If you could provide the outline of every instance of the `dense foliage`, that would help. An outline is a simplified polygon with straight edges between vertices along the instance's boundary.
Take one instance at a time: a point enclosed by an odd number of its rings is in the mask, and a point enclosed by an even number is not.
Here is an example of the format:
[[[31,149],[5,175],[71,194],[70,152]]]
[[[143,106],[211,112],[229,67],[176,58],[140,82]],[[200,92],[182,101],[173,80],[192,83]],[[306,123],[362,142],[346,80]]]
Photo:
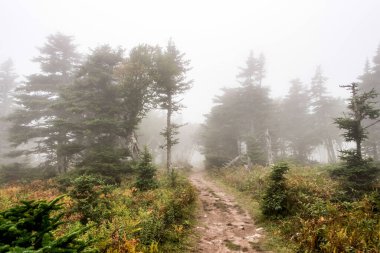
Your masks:
[[[157,187],[156,174],[156,169],[153,164],[152,161],[152,157],[147,148],[148,147],[145,147],[140,159],[140,160],[137,166],[137,172],[138,174],[136,182],[136,186],[139,190],[144,191],[156,188]]]
[[[105,196],[103,192],[104,183],[94,176],[73,176],[68,188],[69,194],[62,200],[58,223],[65,222],[54,230],[54,238],[59,238],[75,234],[77,240],[82,241],[92,237],[93,248],[101,252],[148,252],[152,253],[165,252],[184,252],[187,247],[189,233],[193,224],[196,193],[194,187],[182,176],[177,177],[176,188],[171,187],[171,182],[163,175],[158,175],[156,188],[152,190],[136,191],[134,178],[125,178],[119,187],[112,187],[112,191],[107,191]],[[37,207],[41,202],[45,207],[50,203],[32,200],[41,198],[54,200],[61,192],[57,191],[57,181],[52,179],[48,181],[34,181],[30,183],[12,185],[0,187],[0,212],[12,208],[16,208],[17,202],[23,199],[27,199],[27,203],[35,203]],[[90,228],[85,230],[81,224],[82,219]],[[52,212],[50,218],[55,219],[59,213]],[[90,202],[86,203],[85,198],[89,198]],[[89,219],[84,220],[85,215]]]
[[[58,227],[62,225],[62,218],[64,213],[57,213],[55,212],[62,209],[62,204],[57,204],[63,197],[59,197],[49,202],[43,201],[22,201],[21,205],[13,207],[0,213],[0,252],[47,252],[51,253],[58,252],[94,252],[88,248],[91,241],[84,241],[79,239],[79,236],[89,229],[88,227],[81,228],[59,237],[54,236],[53,232],[57,230]]]
[[[112,185],[107,185],[101,177],[92,175],[82,175],[72,180],[71,186],[68,194],[73,200],[73,204],[70,212],[80,216],[80,221],[82,224],[86,224],[90,221],[93,221],[99,223],[112,217],[110,212],[111,206],[111,200],[108,198],[112,190]]]
[[[322,146],[326,151],[326,160],[333,162],[337,161],[335,150],[341,142],[338,130],[331,124],[332,118],[337,116],[344,110],[343,101],[327,94],[325,80],[320,67],[318,67],[314,76],[311,80],[311,88],[309,89],[298,79],[292,80],[288,93],[283,99],[274,99],[269,97],[269,89],[262,85],[264,76],[264,65],[263,58],[256,58],[251,54],[246,63],[246,67],[241,69],[238,78],[241,85],[236,88],[225,88],[222,95],[216,97],[214,101],[215,105],[206,117],[206,121],[203,127],[202,138],[203,153],[206,159],[206,167],[219,167],[225,165],[243,152],[242,146],[246,146],[249,159],[254,164],[266,165],[271,164],[274,160],[289,159],[302,163],[306,163],[312,161],[312,154],[315,149]]]
[[[288,190],[286,184],[284,175],[289,169],[288,165],[284,163],[273,166],[272,171],[270,175],[270,182],[263,197],[263,201],[262,202],[261,207],[263,214],[269,217],[277,217],[286,215],[289,211],[288,202]]]
[[[39,252],[80,252],[86,249],[88,238],[94,238],[94,248],[101,252],[179,252],[187,246],[183,241],[190,229],[196,193],[188,181],[174,172],[175,177],[158,176],[150,154],[146,148],[139,160],[139,147],[135,132],[140,122],[151,109],[157,107],[168,111],[168,124],[164,134],[168,151],[168,164],[170,164],[171,147],[179,141],[174,138],[178,127],[170,122],[172,112],[177,112],[181,107],[179,96],[191,87],[186,78],[189,63],[171,41],[164,50],[158,46],[140,45],[133,48],[126,54],[125,50],[104,45],[92,49],[88,55],[79,56],[72,37],[57,33],[48,37],[46,42],[39,50],[40,55],[33,60],[39,64],[40,71],[27,77],[25,82],[12,92],[16,77],[9,62],[1,66],[0,72],[1,104],[17,105],[7,118],[10,122],[10,139],[14,148],[10,154],[20,162],[1,166],[0,210],[5,210],[0,215],[1,222],[0,247],[3,252],[28,250]],[[66,194],[62,204],[56,205],[57,200],[47,202],[62,193]],[[24,206],[14,206],[21,200]],[[82,225],[89,225],[85,230]],[[0,150],[3,155],[5,150]]]
[[[102,45],[90,51],[88,55],[79,58],[72,37],[58,33],[49,36],[44,46],[39,49],[40,55],[33,60],[39,64],[40,72],[27,77],[25,84],[19,86],[14,94],[17,109],[7,117],[11,123],[10,140],[16,149],[11,152],[12,157],[28,157],[44,171],[62,174],[74,168],[93,170],[101,174],[122,169],[125,160],[138,158],[138,148],[135,132],[138,125],[149,110],[155,107],[168,111],[168,124],[163,133],[166,139],[164,145],[168,150],[167,160],[170,162],[171,147],[179,142],[175,137],[179,127],[171,122],[171,114],[178,111],[181,107],[179,96],[189,89],[191,82],[186,80],[189,63],[171,41],[165,49],[144,45],[135,46],[126,54],[122,48],[112,48],[108,45]],[[2,97],[7,98],[10,94],[14,79],[11,66],[4,67],[4,75]]]

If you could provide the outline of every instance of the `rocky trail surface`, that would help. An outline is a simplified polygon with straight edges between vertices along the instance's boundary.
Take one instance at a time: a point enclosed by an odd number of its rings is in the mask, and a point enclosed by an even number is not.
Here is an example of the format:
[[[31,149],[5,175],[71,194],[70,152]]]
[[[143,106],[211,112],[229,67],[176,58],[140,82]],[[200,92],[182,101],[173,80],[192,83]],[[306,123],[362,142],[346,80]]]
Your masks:
[[[253,221],[245,210],[238,206],[233,197],[228,194],[221,189],[214,183],[207,179],[204,173],[200,172],[196,172],[190,176],[192,182],[200,192],[199,198],[201,203],[201,209],[198,215],[199,224],[196,229],[199,234],[199,241],[197,246],[192,252],[213,253],[242,252],[264,252],[260,247],[260,241],[263,236],[262,228],[256,227]]]

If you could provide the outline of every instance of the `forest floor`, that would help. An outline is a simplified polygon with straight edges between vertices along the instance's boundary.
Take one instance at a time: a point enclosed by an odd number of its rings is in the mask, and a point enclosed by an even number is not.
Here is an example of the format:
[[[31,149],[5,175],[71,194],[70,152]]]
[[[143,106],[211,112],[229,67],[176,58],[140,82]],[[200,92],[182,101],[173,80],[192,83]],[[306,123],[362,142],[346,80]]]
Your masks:
[[[190,179],[195,186],[200,191],[199,198],[201,207],[198,214],[198,225],[196,229],[199,235],[198,243],[193,252],[212,253],[243,252],[264,252],[260,247],[261,239],[264,237],[262,228],[256,227],[249,214],[238,205],[232,196],[224,191],[216,184],[209,179],[204,172],[198,171],[190,175]]]

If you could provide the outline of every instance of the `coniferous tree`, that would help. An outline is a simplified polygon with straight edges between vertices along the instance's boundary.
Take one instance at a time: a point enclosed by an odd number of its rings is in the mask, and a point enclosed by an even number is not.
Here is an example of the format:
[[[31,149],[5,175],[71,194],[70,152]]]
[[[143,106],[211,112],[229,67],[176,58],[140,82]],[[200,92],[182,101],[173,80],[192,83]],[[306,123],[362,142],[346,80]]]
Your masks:
[[[175,136],[178,134],[179,125],[172,122],[172,117],[173,113],[177,112],[184,106],[182,106],[178,97],[191,88],[191,81],[187,80],[186,74],[189,69],[189,61],[184,59],[184,55],[178,50],[172,41],[169,41],[165,50],[158,49],[156,55],[156,73],[155,80],[156,78],[155,92],[157,103],[161,109],[165,110],[167,114],[166,128],[163,130],[162,134],[165,139],[165,144],[162,146],[167,150],[166,165],[168,172],[172,169],[172,147],[179,142]]]
[[[323,76],[320,65],[318,66],[315,73],[314,77],[312,78],[310,92],[312,117],[312,121],[314,130],[314,135],[318,143],[324,146],[327,152],[328,162],[332,163],[336,162],[336,157],[334,145],[334,142],[339,142],[339,132],[331,123],[332,119],[337,116],[341,109],[343,108],[343,104],[341,100],[332,97],[327,94],[327,90],[325,84],[327,78]]]
[[[16,80],[17,76],[14,72],[12,59],[8,59],[7,61],[3,62],[0,66],[0,126],[0,162],[6,161],[5,156],[10,150],[8,139],[9,124],[5,118],[12,110],[13,101],[11,96],[11,92],[16,86]]]
[[[373,88],[375,92],[380,93],[380,45],[377,50],[376,54],[372,61],[372,67],[368,60],[367,60],[364,68],[364,72],[359,78],[361,84],[362,90],[369,92]],[[373,157],[374,160],[379,160],[380,158],[379,154],[380,144],[380,125],[377,124],[368,129],[368,138],[364,140],[363,145],[363,150],[366,155]],[[367,124],[371,124],[371,120],[363,120]],[[374,99],[378,103],[380,102],[380,98],[378,97]]]
[[[152,161],[152,156],[149,151],[147,147],[145,146],[139,162],[137,168],[138,178],[137,176],[136,186],[139,190],[144,191],[156,188],[157,187],[156,174],[156,169],[153,164]]]
[[[343,135],[346,141],[354,141],[356,145],[356,148],[353,154],[359,158],[357,159],[362,159],[362,142],[368,137],[366,129],[370,126],[363,126],[362,124],[363,120],[367,119],[376,120],[380,115],[380,109],[376,109],[373,104],[377,103],[373,101],[378,95],[374,89],[368,92],[359,93],[358,83],[352,83],[351,85],[341,86],[348,89],[351,93],[351,97],[349,101],[348,109],[350,110],[346,116],[336,118],[335,122],[340,129],[344,129],[346,131]]]
[[[291,86],[287,95],[282,104],[282,120],[281,118],[282,135],[287,145],[287,147],[291,154],[291,156],[299,162],[307,162],[311,152],[316,143],[311,126],[311,118],[309,112],[309,95],[305,87],[304,87],[299,79],[295,79],[291,81]]]
[[[348,142],[354,141],[357,147],[352,150],[345,150],[341,151],[341,158],[344,162],[342,166],[333,171],[333,175],[341,178],[343,189],[347,192],[346,196],[352,199],[353,198],[361,197],[363,193],[369,191],[375,181],[378,172],[378,168],[372,164],[371,159],[365,159],[362,155],[362,142],[368,137],[367,132],[367,128],[379,121],[376,121],[369,125],[363,125],[363,121],[366,119],[375,120],[380,116],[380,109],[375,108],[376,103],[374,100],[378,95],[373,88],[370,92],[362,92],[358,87],[358,83],[354,83],[342,87],[350,90],[351,95],[348,106],[349,112],[342,117],[335,118],[335,123],[339,128],[344,130],[343,137]]]
[[[61,196],[49,202],[43,200],[37,201],[22,201],[21,204],[4,211],[0,213],[0,252],[29,252],[33,253],[42,252],[96,252],[94,249],[90,250],[89,245],[93,242],[90,240],[81,240],[80,237],[90,227],[84,227],[58,237],[53,233],[63,224],[62,219],[65,213],[59,212],[62,208],[62,204],[58,203],[63,196]]]
[[[259,86],[259,88],[262,84],[262,81],[265,77],[265,58],[263,54],[260,54],[258,58],[255,58],[253,51],[251,51],[246,61],[246,66],[244,67],[240,67],[240,72],[237,76],[238,79],[242,86]]]
[[[269,97],[269,91],[266,87],[262,87],[262,81],[265,76],[265,71],[264,66],[265,60],[263,55],[261,54],[259,58],[255,58],[251,52],[246,62],[246,66],[242,69],[238,76],[242,85],[239,90],[239,98],[237,98],[237,115],[241,123],[240,127],[240,138],[246,142],[248,150],[248,155],[253,163],[266,165],[268,163],[267,158],[268,153],[267,144],[266,133],[268,133],[270,129],[270,124],[272,116],[273,106],[271,99]]]
[[[272,126],[273,103],[269,96],[269,91],[266,87],[262,87],[262,80],[265,75],[263,54],[259,59],[255,58],[252,51],[247,59],[245,67],[240,68],[240,73],[236,76],[241,85],[240,87],[231,89],[224,89],[224,95],[216,97],[215,101],[216,105],[212,108],[211,113],[206,116],[206,123],[203,127],[203,152],[206,157],[206,164],[209,166],[220,166],[231,160],[241,153],[240,149],[242,144],[247,146],[247,154],[252,163],[264,165],[268,163],[268,155],[267,144],[267,133],[271,132]]]
[[[224,89],[224,94],[215,98],[214,102],[215,104],[210,113],[206,115],[206,121],[202,128],[202,152],[205,156],[206,167],[220,167],[222,166],[234,158],[239,154],[239,148],[238,144],[240,133],[241,117],[237,117],[236,113],[242,116],[242,113],[235,109],[238,101],[240,92],[239,89]]]
[[[126,152],[118,144],[119,137],[123,134],[123,123],[120,117],[121,107],[120,92],[114,74],[114,70],[122,63],[123,57],[123,50],[119,49],[112,49],[107,44],[94,49],[82,65],[73,84],[68,87],[62,95],[60,102],[66,113],[71,115],[57,123],[66,128],[69,135],[70,139],[65,148],[66,152],[76,156],[77,163],[85,167],[90,167],[101,173],[105,173],[120,164],[120,157],[126,156]]]
[[[154,77],[155,73],[154,56],[156,48],[146,45],[141,45],[132,49],[127,57],[120,66],[116,68],[115,75],[118,85],[120,105],[120,111],[119,116],[122,123],[122,136],[130,150],[131,156],[137,159],[136,154],[134,154],[132,145],[133,145],[134,132],[137,126],[148,111],[154,107]]]
[[[41,73],[34,74],[27,77],[26,83],[18,88],[15,95],[18,106],[17,110],[8,117],[12,124],[10,135],[10,140],[15,147],[30,142],[34,143],[33,147],[27,150],[14,153],[14,155],[35,154],[43,155],[46,165],[56,167],[59,173],[66,171],[68,165],[67,158],[62,149],[68,138],[67,134],[59,127],[54,127],[54,122],[60,118],[65,117],[62,107],[58,106],[57,101],[60,95],[61,90],[71,82],[74,75],[79,56],[76,51],[76,46],[73,44],[72,37],[58,33],[49,36],[44,46],[39,49],[41,55],[33,60],[40,65]]]
[[[107,45],[94,49],[81,67],[73,84],[66,89],[62,96],[61,103],[70,116],[62,120],[61,124],[66,128],[71,138],[66,148],[67,152],[76,157],[76,164],[81,167],[85,167],[103,175],[116,176],[122,165],[121,160],[130,156],[134,156],[130,147],[136,127],[146,113],[153,105],[155,65],[154,64],[155,48],[145,45],[139,46],[131,50],[128,57],[123,57],[123,49],[113,49]]]

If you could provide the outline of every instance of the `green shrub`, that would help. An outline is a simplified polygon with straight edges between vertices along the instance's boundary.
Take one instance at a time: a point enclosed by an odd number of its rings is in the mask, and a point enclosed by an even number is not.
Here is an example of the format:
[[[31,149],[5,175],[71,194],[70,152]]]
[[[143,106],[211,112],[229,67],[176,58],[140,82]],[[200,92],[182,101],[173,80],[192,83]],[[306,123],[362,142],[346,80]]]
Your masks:
[[[332,171],[331,175],[340,182],[342,190],[344,191],[344,194],[338,197],[344,200],[356,200],[362,198],[364,195],[369,193],[374,190],[374,185],[379,175],[379,168],[375,165],[373,161],[369,159],[363,159],[357,155],[355,151],[342,151],[343,155],[342,154],[341,158],[343,162],[339,167]]]
[[[108,197],[114,187],[114,186],[105,184],[104,180],[101,177],[92,175],[82,175],[73,180],[71,189],[69,192],[69,196],[73,199],[74,203],[71,212],[81,214],[80,222],[85,225],[89,220],[97,222],[100,222],[105,219],[109,219],[111,216],[111,203]]]
[[[89,245],[92,242],[78,240],[79,236],[85,232],[88,228],[82,228],[58,238],[54,237],[53,232],[63,223],[61,220],[63,213],[51,214],[62,209],[61,204],[57,204],[62,197],[59,197],[49,202],[43,201],[21,201],[22,205],[19,205],[0,213],[0,252],[45,252],[49,253],[62,252],[90,252]]]
[[[284,174],[290,169],[286,163],[280,163],[273,166],[272,171],[270,175],[270,180],[269,185],[265,193],[261,204],[261,208],[264,215],[268,217],[274,217],[283,216],[287,214],[289,210],[288,205],[288,188],[287,190]]]
[[[147,148],[148,147],[145,147],[140,160],[137,167],[137,174],[138,172],[137,180],[135,184],[135,185],[139,190],[144,191],[156,188],[157,186],[156,173],[156,169],[152,163],[152,157]]]

